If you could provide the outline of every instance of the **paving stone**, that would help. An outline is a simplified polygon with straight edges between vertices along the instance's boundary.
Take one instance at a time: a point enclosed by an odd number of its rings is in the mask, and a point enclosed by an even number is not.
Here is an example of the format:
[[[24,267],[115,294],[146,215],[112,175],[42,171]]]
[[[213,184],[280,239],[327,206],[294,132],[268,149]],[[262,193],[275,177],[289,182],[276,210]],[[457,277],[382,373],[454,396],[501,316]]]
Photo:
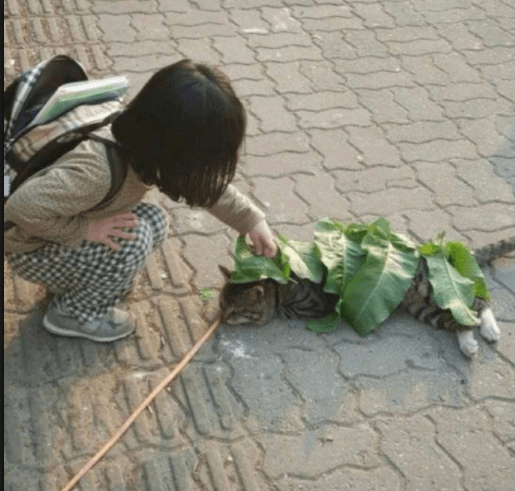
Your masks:
[[[415,10],[412,4],[402,4],[398,2],[389,1],[384,6],[385,12],[395,19],[395,24],[400,27],[407,26],[423,26],[427,24],[423,16]]]
[[[372,114],[371,118],[376,124],[389,123],[394,123],[399,124],[404,123],[408,123],[407,112],[403,107],[396,103],[391,92],[387,89],[381,90],[361,90],[357,91],[360,101]]]
[[[398,153],[397,149],[388,142],[379,128],[374,126],[370,128],[358,128],[350,127],[348,130],[350,137],[348,141],[361,151],[364,157],[364,163],[370,167],[378,165],[384,165],[393,167],[397,167],[403,165]]]
[[[305,6],[297,6],[292,8],[293,14],[297,17],[301,18],[318,19],[333,17],[345,17],[349,18],[353,16],[353,14],[350,7],[345,5],[344,6],[338,5],[330,5],[327,3],[320,5],[312,6],[310,2]]]
[[[246,139],[246,152],[250,155],[270,155],[281,152],[289,152],[287,151],[303,153],[309,151],[309,140],[305,133],[298,133],[290,134],[285,139],[283,134],[273,133],[272,134],[262,135]]]
[[[418,122],[407,125],[383,125],[388,139],[396,143],[402,142],[419,143],[424,143],[436,139],[458,140],[462,138],[456,125],[450,121],[445,121],[441,122]]]
[[[333,427],[306,431],[301,435],[288,435],[266,434],[260,437],[259,441],[264,449],[263,473],[273,479],[286,475],[294,475],[299,478],[312,478],[346,464],[366,468],[375,467],[381,462],[375,449],[378,436],[368,425],[359,424],[348,428]],[[299,459],[300,454],[303,458]]]
[[[402,337],[389,337],[379,342],[367,343],[354,346],[351,352],[346,344],[337,345],[332,347],[340,356],[340,371],[347,378],[359,375],[365,375],[373,377],[387,376],[405,370],[407,366],[421,368],[427,370],[437,370],[442,368],[442,361],[431,356],[435,346],[434,340],[426,334],[425,336],[420,335],[415,339],[409,339]],[[402,351],[394,348],[398,346],[402,346]],[[362,360],[368,360],[364,364]]]
[[[140,39],[167,40],[169,36],[169,32],[167,27],[164,23],[165,17],[161,16],[145,14],[133,14],[131,17],[131,25],[138,31]]]
[[[477,204],[474,189],[461,180],[457,171],[452,165],[442,162],[437,163],[418,163],[414,164],[417,176],[424,184],[432,190],[435,195],[435,201],[441,206],[445,208],[449,205],[473,206]]]
[[[417,40],[438,40],[440,37],[434,26],[420,26],[418,27],[406,26],[404,27],[400,27],[380,29],[375,30],[378,40],[385,42],[407,42]]]
[[[269,79],[263,79],[258,81],[252,80],[253,81],[245,80],[237,81],[232,84],[235,91],[239,98],[243,98],[247,97],[251,95],[260,95],[265,96],[276,95],[274,88],[274,84]]]
[[[301,73],[305,75],[311,82],[312,87],[314,91],[337,91],[337,92],[346,90],[345,82],[341,76],[336,73],[331,63],[326,61],[316,62],[312,62],[300,61]]]
[[[393,18],[385,13],[381,5],[365,4],[359,4],[355,6],[355,10],[358,16],[364,19],[364,25],[369,28],[373,29],[378,27],[395,28],[395,23]]]
[[[128,15],[119,15],[99,14],[99,27],[103,33],[102,38],[104,42],[134,42],[137,37],[137,32],[131,24],[131,17]]]
[[[269,97],[253,96],[249,98],[249,109],[255,114],[259,120],[259,126],[263,133],[267,133],[276,131],[293,132],[297,128],[295,117],[285,109],[285,102],[283,98],[278,96],[274,97]]]
[[[364,471],[359,469],[347,468],[341,469],[327,475],[323,475],[314,481],[299,479],[291,476],[287,476],[279,480],[278,488],[282,491],[291,491],[299,489],[306,491],[320,491],[332,489],[345,490],[358,489],[361,491],[397,491],[401,489],[400,478],[391,470],[383,467],[378,469]]]
[[[407,42],[385,42],[388,48],[389,53],[394,56],[404,55],[409,56],[418,56],[437,53],[448,53],[451,51],[451,47],[447,41],[440,39],[435,41],[421,39],[423,40],[415,40]]]
[[[373,32],[366,30],[364,31],[349,31],[345,36],[345,40],[355,48],[358,55],[362,57],[373,56],[377,57],[382,56],[386,56],[388,51],[386,46],[375,39]]]
[[[438,233],[445,231],[447,240],[457,240],[465,242],[464,237],[453,228],[451,222],[451,216],[441,209],[423,211],[417,210],[408,210],[403,213],[409,218],[409,228],[414,233],[424,242],[435,238]]]
[[[364,56],[366,57],[361,57],[355,60],[335,60],[334,64],[337,71],[343,75],[348,73],[359,74],[365,74],[385,71],[386,72],[399,72],[401,69],[401,65],[397,59],[392,57],[387,57],[381,58],[374,56]]]
[[[404,72],[393,73],[389,72],[378,72],[373,75],[374,76],[357,74],[346,74],[345,77],[349,86],[355,89],[379,89],[397,87],[413,87],[414,85],[411,74]]]
[[[441,491],[451,491],[460,488],[460,469],[453,461],[435,442],[435,426],[421,415],[416,415],[402,422],[394,419],[387,419],[378,423],[379,429],[385,440],[381,444],[382,451],[391,459],[404,475],[406,480],[406,489],[414,491],[418,489]],[[438,472],[433,471],[438,468]]]
[[[106,0],[96,0],[91,6],[93,12],[99,14],[103,13],[110,14],[119,14],[142,13],[149,12],[154,10],[154,6],[152,0],[126,0],[123,2],[114,2]],[[180,3],[180,0],[176,3]]]
[[[291,9],[287,8],[276,9],[274,8],[264,7],[262,10],[262,16],[269,24],[273,32],[301,32],[301,25],[299,21],[292,16]]]
[[[310,37],[305,33],[294,33],[284,32],[286,33],[270,34],[264,37],[263,33],[257,34],[249,34],[249,38],[248,45],[252,47],[277,48],[289,46],[311,46],[312,43]],[[252,32],[252,29],[248,29],[249,32]],[[259,27],[255,29],[259,31]]]
[[[453,164],[457,169],[457,174],[474,188],[477,199],[482,202],[495,201],[500,201],[508,203],[514,203],[515,199],[514,192],[510,185],[494,173],[492,166],[483,161],[453,160]],[[462,126],[462,131],[467,132]],[[484,135],[486,140],[488,135]]]
[[[473,159],[477,157],[474,145],[469,141],[464,139],[455,141],[449,140],[436,139],[426,143],[399,143],[395,146],[400,149],[400,154],[405,161],[412,162],[420,161],[433,162],[442,162],[454,158],[458,158]]]
[[[304,19],[302,22],[302,27],[308,31],[317,32],[328,32],[332,31],[347,32],[364,29],[363,21],[357,17],[346,18],[344,17],[331,17],[333,18],[319,19]]]
[[[253,156],[246,156],[243,171],[248,177],[260,176],[277,177],[287,175],[295,175],[299,173],[306,173],[311,175],[321,168],[321,157],[314,152],[309,152],[305,153],[280,153],[263,157]]]
[[[290,109],[295,111],[299,110],[318,111],[337,107],[348,108],[358,108],[359,105],[355,95],[351,91],[346,91],[341,93],[327,92],[318,92],[307,95],[287,95],[288,104],[287,104]]]
[[[413,121],[424,120],[438,121],[443,120],[442,109],[430,100],[427,91],[422,88],[393,88],[394,100],[408,111],[408,118]]]
[[[391,188],[371,194],[366,194],[353,192],[346,194],[351,203],[350,211],[357,216],[368,214],[380,216],[386,216],[412,209],[423,210],[430,210],[435,208],[430,191],[419,188],[410,189],[396,188]]]
[[[286,223],[294,223],[301,224],[307,221],[306,212],[307,206],[293,193],[294,184],[292,180],[286,177],[277,179],[263,178],[254,178],[255,188],[254,195],[263,205],[267,210],[267,218],[271,224]]]
[[[495,357],[487,361],[486,358],[487,357],[486,350],[482,350],[480,354],[484,360],[480,367],[476,368],[473,379],[471,382],[471,396],[476,400],[480,400],[490,396],[505,398],[513,398],[513,391],[509,389],[515,382],[515,372],[512,366]]]
[[[458,51],[467,50],[479,50],[484,47],[481,39],[476,36],[468,29],[467,25],[457,23],[459,24],[440,24],[436,26],[440,35],[448,41],[454,49]]]
[[[319,49],[313,46],[308,47],[298,46],[288,46],[286,47],[281,47],[276,49],[262,48],[254,48],[257,54],[256,59],[260,62],[276,62],[287,63],[302,60],[311,60],[318,61],[323,59]]]
[[[289,386],[280,375],[282,363],[278,357],[258,347],[250,345],[239,339],[235,339],[231,336],[227,337],[222,333],[219,338],[218,350],[231,364],[234,369],[234,375],[229,383],[232,388],[247,407],[249,414],[245,424],[252,432],[256,431],[261,432],[263,428],[269,431],[295,431],[301,428],[299,416],[300,407],[296,397]],[[254,373],[253,377],[248,377],[245,373]],[[251,330],[247,326],[245,330]]]
[[[356,51],[354,47],[345,41],[342,33],[337,31],[333,32],[322,32],[318,31],[314,39],[315,44],[321,47],[324,55],[324,57],[331,59],[345,58],[350,59],[356,58]]]
[[[366,126],[370,126],[370,115],[368,111],[362,108],[354,109],[332,109],[318,112],[308,111],[298,111],[297,114],[300,119],[299,126],[303,128],[336,128],[345,125]]]
[[[254,32],[262,34],[269,34],[269,25],[262,18],[259,11],[257,10],[229,9],[229,17],[239,26],[244,33],[250,34]],[[253,45],[252,39],[266,39],[270,36],[251,36],[249,37],[250,41],[249,45]]]
[[[217,265],[219,260],[220,252],[228,249],[230,246],[226,237],[221,234],[206,236],[194,234],[183,237],[186,246],[183,252],[185,259],[192,265],[194,265],[196,271],[194,277],[198,288],[210,288],[220,283],[220,275]]]
[[[148,55],[131,58],[124,56],[114,58],[113,70],[124,73],[138,72],[145,73],[145,77],[148,81],[148,72],[154,72],[166,66],[180,61],[181,57],[177,53],[168,55],[160,54],[156,54],[155,56],[149,57]]]
[[[515,81],[496,80],[495,85],[500,95],[506,98],[512,102],[515,102]]]
[[[494,48],[472,51],[467,51],[462,53],[470,64],[474,65],[496,65],[505,63],[513,60],[513,50],[508,47],[494,47]]]
[[[412,75],[414,80],[419,84],[425,87],[431,87],[435,85],[439,85],[446,86],[449,78],[448,74],[434,65],[433,59],[428,55],[424,56],[419,56],[415,57],[411,56],[402,56],[401,58],[402,66]]]
[[[321,153],[324,158],[323,163],[324,167],[331,170],[340,169],[345,169],[352,170],[363,169],[362,156],[358,150],[349,143],[347,134],[338,128],[331,130],[311,130],[312,138],[311,143],[316,150]]]
[[[379,191],[391,187],[402,185],[401,187],[407,187],[408,183],[412,187],[416,187],[415,176],[413,170],[406,166],[394,168],[383,166],[377,166],[368,169],[354,171],[336,171],[332,174],[336,177],[336,186],[339,191],[345,194],[352,191],[368,193]]]
[[[501,491],[508,491],[515,477],[515,469],[513,465],[513,457],[491,433],[491,420],[479,407],[472,407],[457,413],[447,408],[438,408],[432,411],[430,415],[436,426],[436,440],[452,457],[461,466],[463,474],[462,481],[467,488],[472,490],[487,489],[495,489]]]
[[[497,229],[509,227],[515,225],[515,206],[497,203],[491,203],[475,207],[467,208],[456,206],[451,206],[447,209],[452,213],[454,226],[459,230],[478,229],[486,231],[494,231]]]
[[[317,175],[311,176],[301,175],[295,176],[294,180],[296,181],[295,190],[309,205],[309,210],[308,215],[315,220],[326,216],[330,216],[336,218],[351,218],[348,210],[349,206],[349,202],[334,189],[334,180],[327,174],[318,172]]]
[[[239,38],[221,37],[216,37],[213,44],[215,49],[222,53],[222,62],[228,64],[232,63],[251,64],[254,62],[254,53],[246,45],[244,41]]]
[[[477,20],[484,19],[485,15],[484,11],[478,7],[475,7],[468,5],[467,8],[453,8],[442,11],[424,12],[424,17],[430,24],[439,23],[451,23],[453,24],[471,20]]]
[[[489,400],[484,402],[486,409],[493,419],[494,434],[502,440],[500,441],[507,442],[515,438],[515,404],[513,401],[509,402],[505,401]]]
[[[289,381],[304,401],[303,410],[303,418],[309,426],[330,422],[340,422],[339,411],[350,390],[350,386],[338,373],[338,357],[327,351],[314,352],[297,349],[289,349],[282,354],[286,367],[284,373],[285,378]],[[306,377],[305,369],[306,365],[311,365],[310,376]]]

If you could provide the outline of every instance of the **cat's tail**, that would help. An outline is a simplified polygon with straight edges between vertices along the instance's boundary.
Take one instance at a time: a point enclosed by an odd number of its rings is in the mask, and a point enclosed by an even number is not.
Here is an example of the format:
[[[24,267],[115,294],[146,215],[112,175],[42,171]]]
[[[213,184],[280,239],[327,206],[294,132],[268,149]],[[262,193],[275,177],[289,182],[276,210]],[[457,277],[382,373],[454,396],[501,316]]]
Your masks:
[[[499,242],[485,246],[474,251],[475,258],[479,266],[484,266],[488,264],[494,260],[506,254],[515,250],[515,236],[512,237],[498,241]]]

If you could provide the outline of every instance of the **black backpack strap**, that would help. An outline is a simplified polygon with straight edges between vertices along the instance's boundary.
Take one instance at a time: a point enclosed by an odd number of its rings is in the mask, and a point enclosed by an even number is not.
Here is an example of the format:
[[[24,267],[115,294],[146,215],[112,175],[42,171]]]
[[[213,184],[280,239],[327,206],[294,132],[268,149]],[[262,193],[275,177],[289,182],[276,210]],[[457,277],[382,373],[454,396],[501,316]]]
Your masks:
[[[110,140],[100,137],[97,135],[90,134],[89,138],[97,141],[101,141],[105,145],[108,162],[110,168],[111,180],[111,187],[106,195],[100,203],[88,211],[97,211],[105,208],[120,190],[127,176],[128,170],[128,165],[120,156],[118,150],[121,146],[119,144]]]

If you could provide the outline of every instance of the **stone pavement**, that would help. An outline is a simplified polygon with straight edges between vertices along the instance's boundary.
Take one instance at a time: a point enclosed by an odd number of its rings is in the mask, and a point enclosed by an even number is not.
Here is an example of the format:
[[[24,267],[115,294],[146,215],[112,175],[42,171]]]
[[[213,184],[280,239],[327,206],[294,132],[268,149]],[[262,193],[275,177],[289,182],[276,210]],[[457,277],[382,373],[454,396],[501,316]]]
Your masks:
[[[4,86],[19,71],[57,52],[78,57],[92,75],[129,74],[133,95],[156,69],[185,57],[220,65],[232,80],[248,111],[249,129],[236,185],[266,211],[273,230],[298,240],[311,240],[314,223],[326,215],[346,221],[366,221],[384,214],[398,231],[423,241],[442,231],[475,247],[515,233],[515,6],[509,0],[4,0]],[[80,491],[341,491],[509,491],[515,479],[515,261],[513,254],[486,272],[502,334],[499,344],[480,343],[480,353],[471,361],[461,356],[454,334],[423,327],[408,317],[395,315],[364,340],[347,327],[329,335],[317,336],[298,322],[274,322],[264,328],[221,328],[178,380],[159,396],[117,445],[80,483]],[[137,335],[109,346],[49,336],[41,327],[44,291],[4,271],[4,482],[8,491],[58,491],[126,419],[130,413],[198,339],[216,312],[216,299],[201,301],[200,289],[221,287],[217,263],[232,266],[231,254],[236,234],[202,211],[186,209],[159,195],[152,195],[169,209],[172,223],[169,239],[148,264],[127,304],[138,317]]]

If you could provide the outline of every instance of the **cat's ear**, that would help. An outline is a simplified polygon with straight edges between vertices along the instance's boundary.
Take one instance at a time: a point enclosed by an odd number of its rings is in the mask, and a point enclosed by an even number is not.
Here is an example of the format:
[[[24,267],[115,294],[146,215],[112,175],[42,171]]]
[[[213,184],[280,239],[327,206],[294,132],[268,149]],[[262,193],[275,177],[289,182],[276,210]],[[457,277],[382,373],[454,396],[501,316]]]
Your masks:
[[[224,266],[222,265],[218,265],[218,266],[224,277],[228,280],[230,280],[232,273],[231,271]]]

